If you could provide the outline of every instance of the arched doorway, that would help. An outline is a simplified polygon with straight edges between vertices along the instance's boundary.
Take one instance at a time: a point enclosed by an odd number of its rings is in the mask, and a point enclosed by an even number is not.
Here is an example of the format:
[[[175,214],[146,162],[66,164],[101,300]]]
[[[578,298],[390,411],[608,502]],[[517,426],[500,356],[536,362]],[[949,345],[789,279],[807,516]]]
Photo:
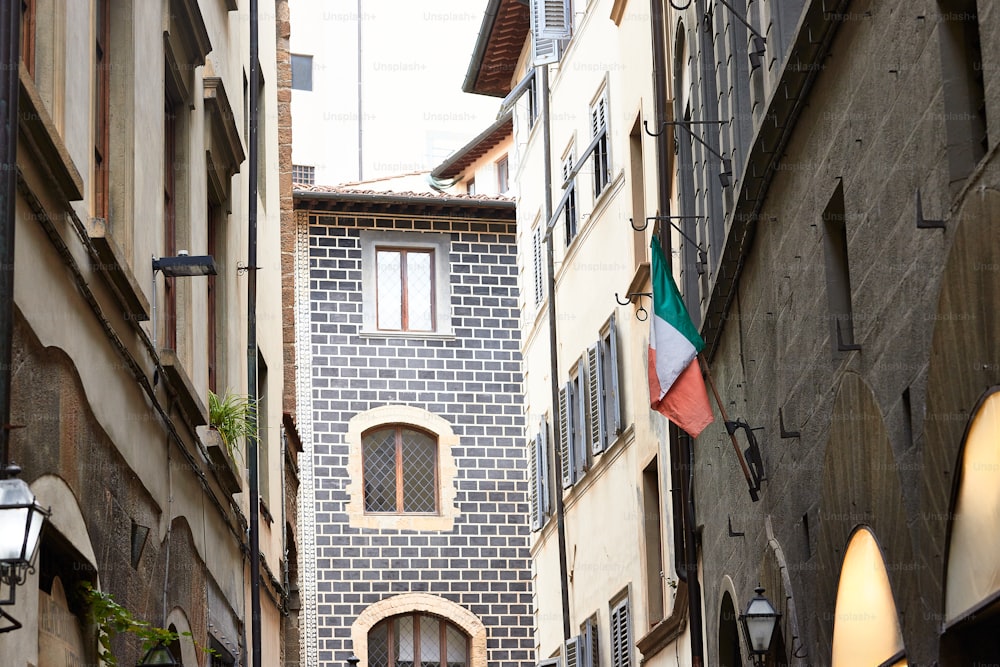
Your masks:
[[[731,596],[728,591],[724,593],[720,609],[719,620],[719,661],[720,667],[742,667],[741,648],[739,634],[739,619]]]

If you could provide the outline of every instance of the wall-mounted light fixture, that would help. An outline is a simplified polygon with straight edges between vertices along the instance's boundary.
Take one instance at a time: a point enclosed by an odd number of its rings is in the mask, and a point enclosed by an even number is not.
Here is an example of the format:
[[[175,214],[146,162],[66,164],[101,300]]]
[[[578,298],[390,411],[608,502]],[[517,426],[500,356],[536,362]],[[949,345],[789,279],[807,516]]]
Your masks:
[[[751,41],[753,48],[748,54],[752,70],[756,69],[762,65],[764,55],[766,54],[766,38],[759,32],[725,0],[716,0],[726,7],[736,19],[743,23],[753,36]]]
[[[754,664],[760,667],[764,667],[777,622],[781,615],[763,594],[765,589],[758,586],[755,590],[756,596],[749,601],[746,609],[740,616],[740,623],[744,633],[747,644],[751,652],[751,659]]]
[[[184,250],[178,252],[178,256],[153,258],[152,263],[153,274],[152,297],[152,327],[153,349],[157,351],[157,335],[156,276],[159,271],[166,277],[187,277],[217,275],[217,268],[214,258],[210,255],[191,256]]]
[[[24,583],[28,574],[34,571],[34,562],[44,521],[52,512],[40,506],[27,483],[17,477],[21,470],[19,466],[10,463],[3,470],[0,485],[0,589],[7,587],[9,592],[0,601],[0,605],[14,605],[16,588]],[[0,608],[0,633],[21,628],[22,624]]]
[[[734,421],[725,421],[725,426],[729,435],[733,438],[738,430],[743,430],[747,439],[748,447],[743,451],[743,456],[749,475],[749,479],[751,494],[753,496],[760,491],[762,481],[766,480],[761,452],[754,431],[761,431],[763,427],[752,428],[747,422],[738,419]]]
[[[153,666],[162,667],[179,667],[183,664],[175,658],[167,645],[162,640],[149,649],[138,665],[138,667],[149,667]]]

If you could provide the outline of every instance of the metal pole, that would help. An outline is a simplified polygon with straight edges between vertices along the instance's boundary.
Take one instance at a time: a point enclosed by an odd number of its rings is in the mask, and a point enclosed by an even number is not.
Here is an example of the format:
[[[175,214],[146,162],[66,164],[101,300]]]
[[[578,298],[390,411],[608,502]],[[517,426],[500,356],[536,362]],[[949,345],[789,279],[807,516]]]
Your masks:
[[[16,161],[17,148],[21,2],[0,2],[0,54],[4,76],[0,91],[0,158],[3,162],[0,180],[0,462],[1,470],[6,470],[9,459],[10,409],[11,399],[11,372],[13,345],[14,274],[15,244],[15,204],[17,176]],[[0,477],[6,477],[6,472],[0,472]]]
[[[547,313],[549,324],[551,395],[553,419],[553,464],[559,558],[562,617],[564,639],[568,640],[571,636],[568,583],[568,573],[565,522],[560,472],[562,467],[559,440],[559,422],[558,418],[559,402],[558,349],[556,314],[556,294],[553,227],[551,223],[552,211],[551,127],[550,126],[548,65],[536,66],[539,82],[540,114],[542,118],[543,146],[544,218],[547,222],[545,237],[548,280],[548,298]]]
[[[248,167],[249,193],[248,226],[248,323],[247,331],[248,403],[253,409],[254,428],[247,440],[247,458],[249,482],[249,551],[251,607],[251,635],[252,667],[261,667],[261,619],[260,586],[258,437],[259,422],[257,388],[257,337],[256,316],[257,296],[256,292],[257,274],[258,148],[259,95],[260,89],[258,26],[258,0],[250,0],[250,82],[249,91],[250,119]]]
[[[357,72],[357,91],[358,99],[357,103],[358,143],[358,181],[363,181],[363,63],[362,38],[363,29],[362,8],[362,0],[357,0],[357,55],[358,59]]]

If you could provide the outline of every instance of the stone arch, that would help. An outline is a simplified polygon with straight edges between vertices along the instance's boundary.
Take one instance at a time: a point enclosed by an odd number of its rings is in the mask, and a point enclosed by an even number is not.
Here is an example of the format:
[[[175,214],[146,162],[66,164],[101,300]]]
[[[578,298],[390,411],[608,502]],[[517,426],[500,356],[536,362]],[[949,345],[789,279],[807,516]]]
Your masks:
[[[349,420],[345,441],[349,448],[347,474],[349,481],[346,491],[349,497],[347,508],[349,526],[357,528],[427,530],[444,531],[451,530],[459,513],[456,497],[457,493],[455,484],[458,474],[458,468],[451,449],[459,444],[459,437],[445,419],[421,408],[404,405],[386,405],[359,413]],[[364,433],[375,427],[402,424],[410,425],[436,436],[438,449],[438,490],[440,502],[438,515],[409,515],[403,514],[381,515],[365,513],[362,456],[362,438]]]
[[[810,622],[818,625],[809,651],[813,660],[825,659],[832,644],[839,575],[847,547],[858,526],[865,526],[879,537],[892,589],[903,603],[898,610],[903,619],[918,618],[923,614],[919,594],[906,595],[917,586],[912,544],[899,474],[899,465],[892,450],[882,411],[870,387],[858,373],[845,372],[841,380],[835,398],[824,456],[819,511],[816,593]]]
[[[30,486],[40,505],[51,510],[52,514],[47,520],[48,528],[57,530],[87,561],[93,569],[97,571],[97,561],[85,519],[75,494],[62,478],[51,474],[45,474],[33,481]]]
[[[174,607],[166,617],[164,627],[181,635],[171,648],[175,658],[179,659],[183,666],[198,666],[198,652],[190,636],[185,634],[192,632],[187,615],[181,607]],[[176,652],[179,647],[179,654]]]
[[[470,637],[469,667],[487,667],[487,631],[485,626],[477,616],[464,607],[441,597],[424,593],[407,593],[384,599],[366,608],[357,618],[351,626],[351,635],[354,653],[360,660],[358,667],[368,667],[367,653],[368,633],[379,622],[390,617],[411,612],[421,612],[435,615],[447,619],[464,631]]]

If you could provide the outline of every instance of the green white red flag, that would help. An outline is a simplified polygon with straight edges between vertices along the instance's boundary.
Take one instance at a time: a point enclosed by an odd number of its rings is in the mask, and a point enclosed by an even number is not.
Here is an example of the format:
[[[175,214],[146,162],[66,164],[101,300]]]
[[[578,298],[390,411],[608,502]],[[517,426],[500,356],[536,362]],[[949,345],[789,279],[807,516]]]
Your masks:
[[[653,297],[653,309],[649,342],[648,368],[651,408],[661,413],[691,436],[696,437],[714,420],[705,385],[696,357],[704,346],[704,342],[691,321],[677,288],[669,272],[658,239],[654,236],[651,246],[652,257],[651,266]]]

